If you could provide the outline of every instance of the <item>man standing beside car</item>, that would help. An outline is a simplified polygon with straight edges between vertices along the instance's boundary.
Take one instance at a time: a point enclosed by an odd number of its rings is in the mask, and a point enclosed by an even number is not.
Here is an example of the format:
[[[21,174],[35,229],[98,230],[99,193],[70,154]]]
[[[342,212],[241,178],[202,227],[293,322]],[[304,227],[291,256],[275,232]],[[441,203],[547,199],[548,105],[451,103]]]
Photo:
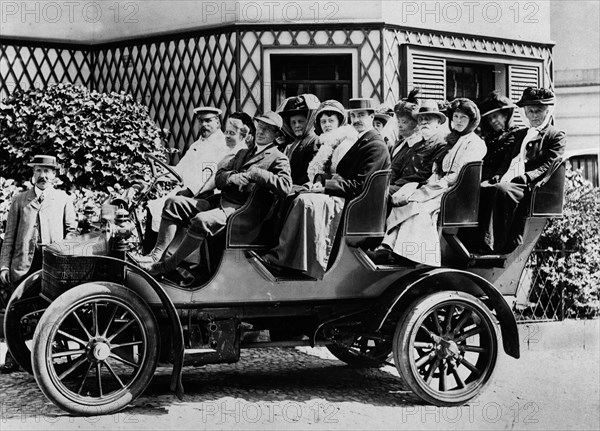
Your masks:
[[[14,197],[9,210],[5,235],[0,254],[0,283],[2,287],[12,291],[28,275],[41,268],[41,246],[62,240],[66,237],[75,234],[77,225],[73,202],[66,192],[54,188],[54,183],[59,166],[54,156],[44,155],[36,155],[28,165],[34,168],[32,182],[35,188],[19,193]],[[18,370],[18,366],[8,353],[4,365],[0,368],[0,372],[8,373]]]

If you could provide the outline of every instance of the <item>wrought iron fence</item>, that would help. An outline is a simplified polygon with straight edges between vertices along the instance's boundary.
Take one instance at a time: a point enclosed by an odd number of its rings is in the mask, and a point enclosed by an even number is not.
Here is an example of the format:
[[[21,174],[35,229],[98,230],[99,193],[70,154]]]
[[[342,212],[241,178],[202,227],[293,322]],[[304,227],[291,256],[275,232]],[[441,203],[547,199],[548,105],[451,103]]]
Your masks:
[[[565,320],[565,299],[563,287],[550,278],[550,271],[558,264],[558,258],[567,256],[571,251],[559,250],[544,250],[536,249],[531,254],[528,262],[519,282],[513,311],[518,322]]]

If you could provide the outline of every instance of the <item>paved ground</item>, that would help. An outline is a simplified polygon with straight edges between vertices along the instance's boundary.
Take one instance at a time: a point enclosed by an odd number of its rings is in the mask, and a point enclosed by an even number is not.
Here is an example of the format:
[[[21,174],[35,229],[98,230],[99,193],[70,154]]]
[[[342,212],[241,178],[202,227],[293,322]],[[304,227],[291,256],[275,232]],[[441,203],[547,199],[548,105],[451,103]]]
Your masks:
[[[187,368],[184,373],[185,399],[182,403],[168,392],[170,369],[160,369],[146,392],[132,406],[117,414],[100,417],[76,418],[66,415],[47,401],[38,389],[33,377],[23,372],[1,377],[0,384],[0,426],[1,430],[24,429],[121,429],[329,429],[525,429],[529,430],[600,429],[599,321],[570,322],[521,325],[522,357],[519,361],[502,354],[493,381],[481,396],[465,406],[456,408],[438,408],[422,404],[405,386],[391,366],[378,370],[354,370],[336,360],[322,349],[268,349],[245,351],[239,364]]]

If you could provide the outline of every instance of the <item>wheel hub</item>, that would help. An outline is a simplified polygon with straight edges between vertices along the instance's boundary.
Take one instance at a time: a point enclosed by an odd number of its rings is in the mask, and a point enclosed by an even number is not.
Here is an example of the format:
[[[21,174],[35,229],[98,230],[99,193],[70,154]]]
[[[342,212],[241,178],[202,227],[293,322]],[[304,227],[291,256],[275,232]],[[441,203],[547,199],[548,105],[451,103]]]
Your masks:
[[[435,347],[437,356],[442,359],[451,358],[458,358],[460,355],[460,351],[458,345],[455,341],[451,339],[441,338]]]
[[[110,356],[111,350],[110,345],[106,341],[100,340],[92,340],[88,346],[88,350],[92,359],[99,362],[104,361]]]

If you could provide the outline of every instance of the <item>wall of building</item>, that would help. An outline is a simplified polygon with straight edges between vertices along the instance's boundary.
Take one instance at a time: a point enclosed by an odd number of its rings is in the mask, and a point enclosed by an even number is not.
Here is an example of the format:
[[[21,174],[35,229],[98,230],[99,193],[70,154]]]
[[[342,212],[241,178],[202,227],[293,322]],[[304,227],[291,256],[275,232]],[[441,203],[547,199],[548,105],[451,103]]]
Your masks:
[[[564,130],[568,137],[567,154],[599,154],[600,148],[600,3],[595,0],[588,1],[552,1],[551,35],[556,44],[554,51],[555,87],[557,102],[555,114],[557,126]]]
[[[42,38],[54,40],[89,42],[101,42],[232,23],[259,24],[328,23],[334,24],[350,20],[354,22],[384,22],[401,26],[537,42],[548,42],[550,38],[550,8],[548,2],[500,1],[457,2],[449,1],[343,0],[339,1],[321,0],[272,1],[232,0],[107,0],[59,2],[36,0],[14,1],[10,0],[0,0],[0,33],[5,36]]]

